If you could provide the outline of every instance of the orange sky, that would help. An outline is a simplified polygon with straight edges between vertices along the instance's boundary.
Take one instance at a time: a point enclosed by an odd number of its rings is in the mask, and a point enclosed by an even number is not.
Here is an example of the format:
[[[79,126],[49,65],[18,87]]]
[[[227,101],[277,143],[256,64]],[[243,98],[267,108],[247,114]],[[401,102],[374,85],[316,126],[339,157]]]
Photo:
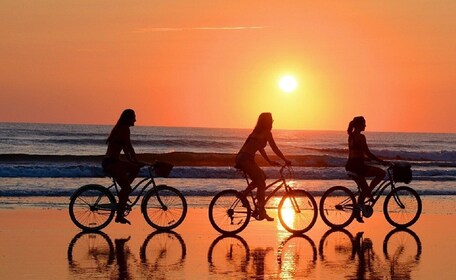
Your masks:
[[[268,111],[273,112],[275,128],[314,130],[344,130],[354,115],[366,116],[369,131],[456,132],[455,110],[456,106],[456,1],[199,1],[37,1],[3,0],[0,6],[0,122],[33,122],[114,124],[123,108],[135,108],[139,125],[217,127],[253,127],[259,112]],[[293,94],[283,94],[276,85],[283,74],[293,74],[300,84]]]

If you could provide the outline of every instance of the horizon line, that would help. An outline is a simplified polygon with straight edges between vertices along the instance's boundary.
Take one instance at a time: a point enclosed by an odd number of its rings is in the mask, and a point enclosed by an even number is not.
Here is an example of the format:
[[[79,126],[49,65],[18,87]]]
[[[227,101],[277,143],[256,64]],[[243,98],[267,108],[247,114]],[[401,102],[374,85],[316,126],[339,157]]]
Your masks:
[[[94,126],[112,126],[115,124],[89,123],[62,123],[54,122],[56,123],[38,122],[10,121],[0,121],[0,124],[21,124],[56,125],[78,125],[85,126],[83,125]],[[198,126],[187,126],[165,125],[149,125],[142,124],[134,126],[138,127],[153,127],[176,128],[185,128],[208,129],[246,129],[244,130],[254,129],[251,127],[220,127]],[[366,133],[372,132],[379,133],[399,133],[422,134],[456,134],[456,132],[441,132],[419,131],[382,131],[370,130]],[[291,131],[297,131],[320,132],[343,132],[347,133],[345,129],[338,130],[334,129],[316,129],[278,128],[273,128],[274,130]]]

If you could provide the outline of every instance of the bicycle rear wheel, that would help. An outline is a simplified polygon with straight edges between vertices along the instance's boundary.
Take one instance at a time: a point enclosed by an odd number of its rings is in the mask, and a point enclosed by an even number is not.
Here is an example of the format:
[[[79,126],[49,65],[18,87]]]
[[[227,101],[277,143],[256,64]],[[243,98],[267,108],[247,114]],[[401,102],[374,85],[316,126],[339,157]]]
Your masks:
[[[292,190],[284,195],[281,200],[278,207],[278,216],[281,223],[284,228],[288,231],[295,234],[303,233],[311,229],[315,223],[317,219],[318,214],[317,205],[315,200],[312,195],[307,192],[303,190]]]
[[[250,211],[250,206],[246,198],[242,194],[235,190],[224,190],[215,195],[209,206],[209,219],[212,226],[219,232],[223,234],[236,234],[242,231],[249,223],[251,214]]]
[[[148,224],[154,228],[160,230],[170,230],[180,225],[185,218],[187,211],[187,203],[185,197],[176,189],[172,187],[164,185],[159,185],[145,194],[141,206],[143,215]]]
[[[69,214],[74,224],[83,230],[90,231],[97,231],[107,226],[113,218],[117,207],[116,200],[110,191],[101,185],[91,184],[80,187],[71,197],[69,205]]]
[[[422,203],[420,198],[417,192],[413,189],[409,187],[405,186],[400,187],[396,188],[386,196],[384,204],[384,214],[387,221],[392,225],[399,228],[403,228],[408,227],[412,225],[419,219],[422,209]]]
[[[342,186],[334,186],[326,191],[323,195],[320,201],[320,213],[321,217],[326,224],[332,228],[342,228],[348,225],[353,221],[354,217],[354,208],[356,205],[355,197],[351,191],[347,188]]]

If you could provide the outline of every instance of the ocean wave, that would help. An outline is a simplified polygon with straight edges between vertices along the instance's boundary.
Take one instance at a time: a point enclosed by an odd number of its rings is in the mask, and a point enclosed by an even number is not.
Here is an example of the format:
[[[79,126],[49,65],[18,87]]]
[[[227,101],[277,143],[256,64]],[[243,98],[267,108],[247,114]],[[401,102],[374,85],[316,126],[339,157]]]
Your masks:
[[[456,161],[456,151],[448,151],[446,150],[429,152],[429,151],[412,152],[404,151],[377,150],[376,152],[380,157],[388,159],[404,160],[417,161]]]
[[[86,178],[107,177],[99,164],[88,163],[86,164],[73,164],[66,162],[62,164],[0,164],[0,178]],[[224,166],[202,166],[198,167],[192,166],[175,166],[171,172],[170,178],[195,178],[199,179],[208,178],[213,178],[236,179],[243,178],[241,173],[232,167]],[[346,179],[347,177],[344,167],[325,166],[327,167],[308,167],[299,166],[294,167],[295,179],[329,180],[334,179]],[[439,181],[456,180],[456,168],[439,168],[417,168],[413,170],[413,176],[415,180],[434,181]],[[264,167],[265,174],[269,178],[278,178],[278,168],[274,167]],[[139,176],[144,177],[148,175],[146,167],[140,170]]]
[[[169,162],[177,166],[233,166],[236,154],[232,153],[192,152],[170,152],[168,153],[139,153],[138,157],[141,161],[148,162],[153,162],[157,160]],[[406,152],[384,151],[376,151],[379,156],[387,160],[398,161],[411,161],[413,165],[426,166],[437,166],[456,167],[456,151],[424,152]],[[0,164],[17,163],[40,165],[40,163],[59,164],[71,163],[88,164],[100,164],[104,155],[50,155],[28,154],[0,154]],[[317,154],[287,155],[287,158],[291,160],[294,166],[323,167],[341,167],[345,165],[347,159],[345,153],[341,153],[341,149],[319,149],[325,153]],[[259,154],[256,158],[260,166],[269,166]],[[275,155],[271,155],[271,159],[277,159]]]

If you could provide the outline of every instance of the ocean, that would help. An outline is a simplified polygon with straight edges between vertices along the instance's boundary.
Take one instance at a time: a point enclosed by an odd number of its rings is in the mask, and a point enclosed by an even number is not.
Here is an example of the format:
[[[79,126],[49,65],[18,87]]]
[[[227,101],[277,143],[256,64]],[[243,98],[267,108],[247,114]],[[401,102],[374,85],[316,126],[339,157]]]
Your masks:
[[[80,186],[90,183],[106,185],[110,184],[110,179],[104,176],[100,163],[106,150],[105,141],[112,127],[103,125],[43,124],[13,123],[0,123],[0,197],[6,198],[10,201],[33,201],[40,197],[42,202],[46,204],[44,197],[68,197]],[[228,188],[245,189],[245,182],[239,173],[233,167],[233,158],[250,132],[250,129],[159,127],[136,126],[131,128],[132,142],[137,153],[144,159],[164,159],[175,164],[169,178],[158,178],[157,183],[171,185],[178,188],[187,196],[213,196],[216,192]],[[366,131],[365,134],[372,152],[382,158],[391,161],[405,161],[412,164],[413,180],[409,185],[416,189],[421,195],[456,195],[456,134],[377,132]],[[347,156],[347,134],[343,131],[305,131],[273,129],[273,135],[280,149],[292,162],[295,173],[294,187],[306,189],[317,196],[333,185],[345,185],[351,188],[356,188],[353,182],[347,178],[344,168]],[[277,177],[277,167],[264,166],[269,181]],[[142,170],[139,176],[144,176],[147,170]],[[272,151],[267,149],[268,154],[273,155]]]

